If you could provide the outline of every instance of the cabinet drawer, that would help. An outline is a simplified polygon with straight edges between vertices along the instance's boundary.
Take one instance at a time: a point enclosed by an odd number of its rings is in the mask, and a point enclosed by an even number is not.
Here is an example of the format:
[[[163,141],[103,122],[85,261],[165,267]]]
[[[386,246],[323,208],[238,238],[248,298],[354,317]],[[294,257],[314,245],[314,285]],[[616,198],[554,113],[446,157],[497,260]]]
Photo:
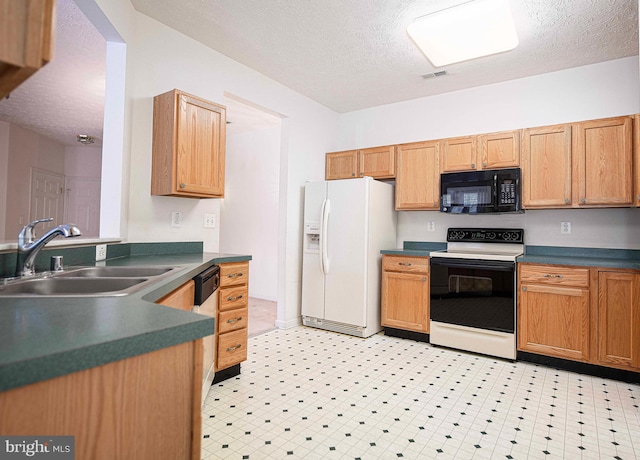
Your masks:
[[[247,328],[242,329],[219,335],[217,352],[216,356],[217,364],[216,369],[218,370],[227,368],[246,360],[247,356]]]
[[[221,334],[239,329],[246,328],[248,324],[248,308],[242,308],[244,309],[239,309],[220,312],[218,319],[218,333]]]
[[[244,285],[239,286],[234,286],[220,289],[219,308],[220,311],[224,311],[246,307],[248,306],[248,286]]]
[[[429,273],[429,257],[415,257],[393,256],[385,256],[383,258],[383,270],[388,271],[416,272],[423,273]]]
[[[585,268],[575,268],[559,266],[545,265],[520,265],[520,277],[521,283],[535,283],[550,284],[564,286],[589,287],[589,269]]]
[[[241,262],[237,263],[220,264],[220,286],[222,287],[231,285],[244,284],[248,284],[249,262]]]

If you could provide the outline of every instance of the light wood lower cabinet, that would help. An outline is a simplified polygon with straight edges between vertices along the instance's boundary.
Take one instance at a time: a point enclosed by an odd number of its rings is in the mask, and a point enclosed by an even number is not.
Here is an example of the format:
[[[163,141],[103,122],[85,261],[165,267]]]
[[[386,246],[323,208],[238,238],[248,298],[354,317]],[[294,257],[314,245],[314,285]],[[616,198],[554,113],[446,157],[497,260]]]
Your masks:
[[[51,435],[75,437],[75,456],[76,460],[201,459],[201,408],[202,348],[200,339],[18,388],[0,392],[0,434],[7,436]]]
[[[598,329],[597,358],[599,364],[611,365],[632,370],[640,370],[640,274],[627,271],[602,271],[598,272],[598,314],[597,325]]]
[[[429,258],[383,255],[383,260],[381,313],[381,322],[383,326],[425,333],[429,333]]]
[[[529,266],[522,263],[519,274],[520,278],[518,296],[518,349],[525,351],[585,362],[589,360],[590,314],[589,270],[578,270],[577,274],[570,267],[546,266]]]
[[[157,300],[156,303],[166,306],[187,311],[191,311],[194,305],[195,291],[195,283],[193,280],[189,280],[179,287]]]
[[[520,263],[519,269],[518,314],[518,350],[625,370],[640,371],[640,273],[636,270],[532,264]]]
[[[231,263],[220,264],[220,287],[218,291],[218,319],[216,337],[216,355],[215,368],[216,372],[240,363],[247,359],[247,346],[248,334],[247,330],[248,320],[248,288],[249,262],[235,262]]]

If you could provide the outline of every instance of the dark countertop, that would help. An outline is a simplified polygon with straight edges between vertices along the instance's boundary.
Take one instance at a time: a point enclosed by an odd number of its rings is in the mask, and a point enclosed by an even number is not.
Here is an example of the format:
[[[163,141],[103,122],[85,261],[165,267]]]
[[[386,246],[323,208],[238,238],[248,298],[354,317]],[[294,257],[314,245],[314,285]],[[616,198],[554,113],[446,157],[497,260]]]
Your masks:
[[[517,258],[516,262],[559,265],[582,266],[590,266],[625,269],[633,269],[640,270],[640,250],[596,248],[537,246],[525,246],[525,254]],[[446,249],[446,243],[428,242],[404,242],[402,249],[394,249],[382,250],[380,254],[409,256],[428,257],[435,251]]]
[[[210,266],[220,263],[252,260],[251,256],[213,253],[183,254],[130,256],[96,263],[111,266],[174,266],[180,269],[137,292],[126,296],[112,297],[0,297],[0,391],[18,387],[168,347],[213,334],[215,320],[210,317],[158,305],[153,302],[168,293]]]
[[[640,270],[640,250],[593,248],[560,247],[540,246],[525,246],[525,255],[518,257],[517,262],[528,263],[579,266],[592,266],[625,269],[633,269]]]

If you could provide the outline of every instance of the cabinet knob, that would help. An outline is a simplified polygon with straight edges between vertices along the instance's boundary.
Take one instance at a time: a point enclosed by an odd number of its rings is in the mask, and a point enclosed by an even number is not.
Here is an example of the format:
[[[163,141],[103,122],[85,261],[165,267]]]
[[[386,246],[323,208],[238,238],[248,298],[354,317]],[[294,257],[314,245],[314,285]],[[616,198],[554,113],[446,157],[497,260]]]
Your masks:
[[[581,199],[580,197],[580,202],[581,204],[585,204],[586,200],[583,196]]]
[[[186,184],[185,183],[181,183],[180,186],[180,188],[185,188],[186,186]]]
[[[640,195],[639,196],[638,194],[637,199],[640,200]]]
[[[471,166],[471,168],[475,168],[476,167],[475,163],[472,163]]]
[[[521,290],[526,292],[527,290],[528,289],[524,286],[521,288],[523,289]]]
[[[565,198],[564,202],[566,203],[564,204],[568,204],[570,203],[570,199],[569,198]]]
[[[355,173],[351,173],[351,176],[354,177],[355,175]]]
[[[487,163],[485,162],[483,162],[482,166],[485,167],[487,166]]]
[[[426,277],[422,277],[422,281],[425,282],[426,282]]]

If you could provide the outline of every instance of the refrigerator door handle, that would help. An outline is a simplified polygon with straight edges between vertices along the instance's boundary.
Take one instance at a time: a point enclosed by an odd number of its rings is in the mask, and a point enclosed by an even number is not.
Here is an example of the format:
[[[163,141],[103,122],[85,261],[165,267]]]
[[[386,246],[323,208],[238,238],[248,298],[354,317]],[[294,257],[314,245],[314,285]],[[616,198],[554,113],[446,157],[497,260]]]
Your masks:
[[[324,274],[327,274],[329,271],[329,264],[327,244],[328,234],[328,223],[330,212],[330,199],[324,199],[322,207],[322,217],[321,226],[320,243],[319,241],[320,249],[320,259],[321,269]]]

